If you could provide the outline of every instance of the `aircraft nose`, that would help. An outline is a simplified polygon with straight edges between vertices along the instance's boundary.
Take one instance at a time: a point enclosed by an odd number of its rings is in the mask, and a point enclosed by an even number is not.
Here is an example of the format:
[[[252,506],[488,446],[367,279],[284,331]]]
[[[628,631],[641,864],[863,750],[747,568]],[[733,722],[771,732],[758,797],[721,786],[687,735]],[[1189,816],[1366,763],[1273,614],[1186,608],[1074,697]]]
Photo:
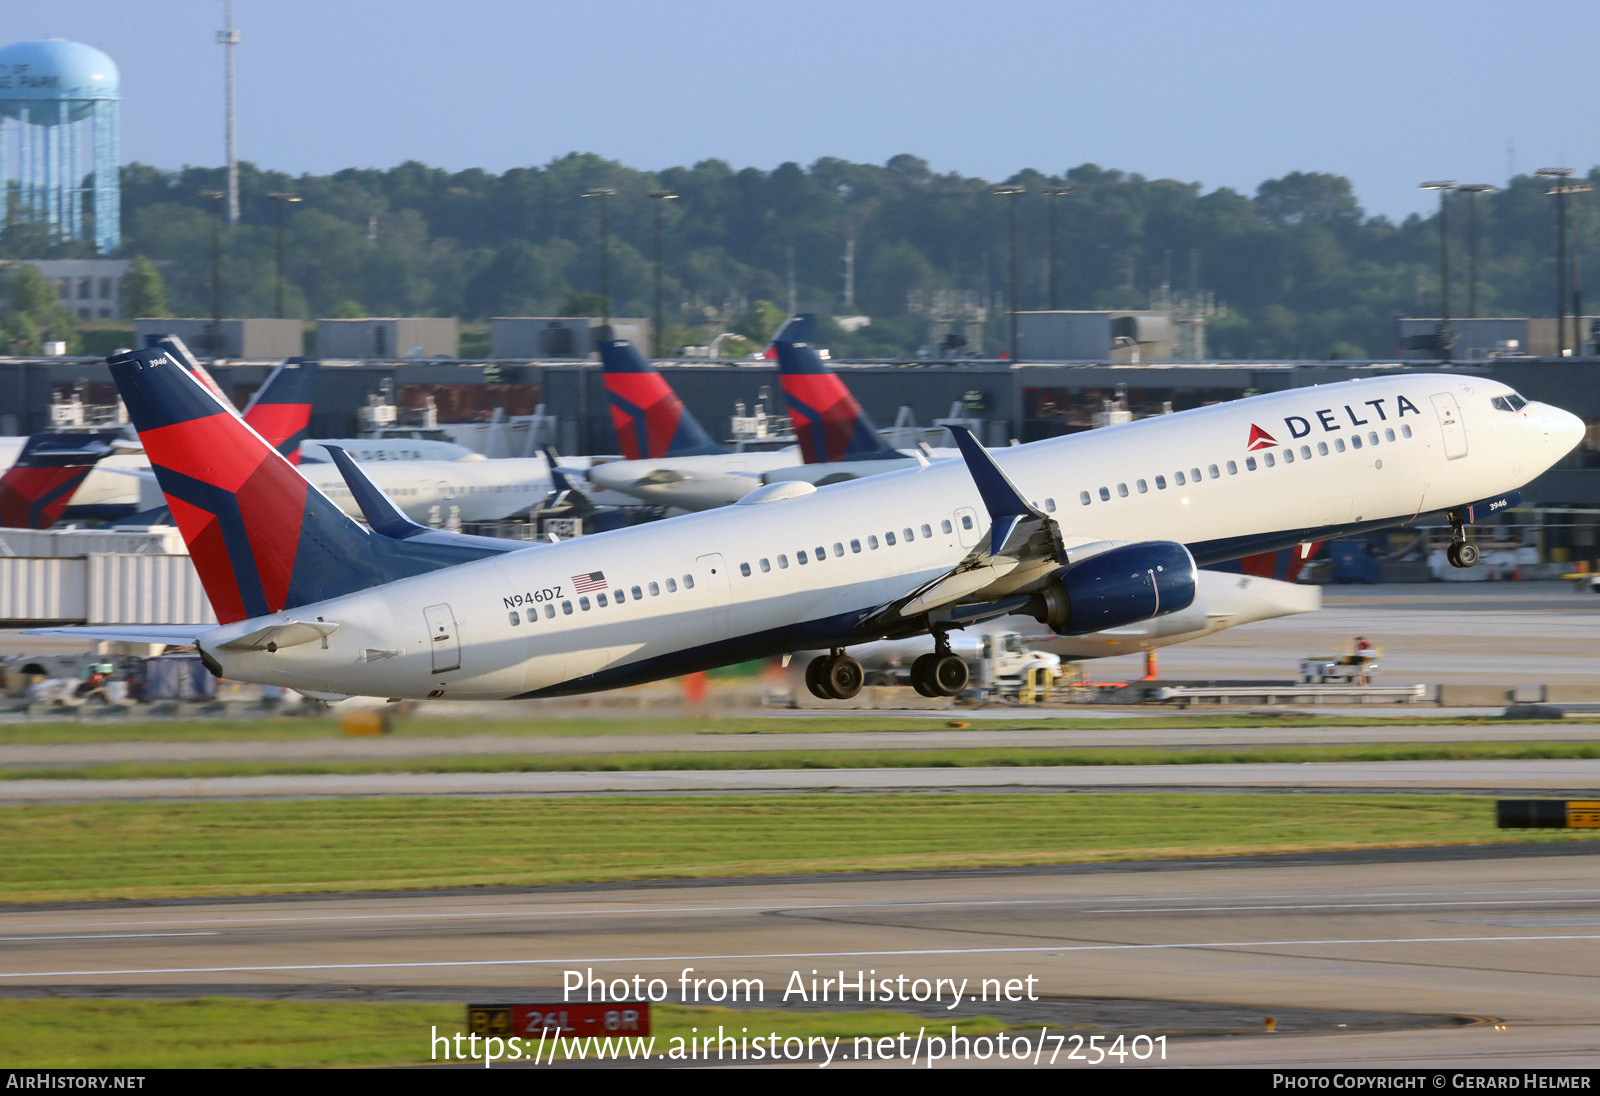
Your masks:
[[[1586,426],[1583,420],[1577,416],[1560,408],[1548,407],[1542,417],[1546,440],[1554,443],[1563,454],[1576,447],[1585,438]]]

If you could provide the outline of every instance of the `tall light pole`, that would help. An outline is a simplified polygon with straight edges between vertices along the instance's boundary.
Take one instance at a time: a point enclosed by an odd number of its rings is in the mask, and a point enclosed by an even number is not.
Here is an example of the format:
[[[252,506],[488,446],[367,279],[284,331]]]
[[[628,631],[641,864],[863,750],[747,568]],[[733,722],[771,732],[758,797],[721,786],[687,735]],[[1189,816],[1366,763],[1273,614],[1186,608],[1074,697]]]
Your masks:
[[[1572,231],[1569,241],[1566,229],[1569,218],[1566,196],[1590,192],[1593,188],[1587,184],[1562,182],[1553,186],[1547,193],[1556,195],[1559,204],[1558,215],[1560,223],[1558,257],[1560,263],[1560,250],[1564,248],[1566,255],[1563,269],[1571,284],[1572,326],[1571,348],[1575,355],[1580,351],[1582,342],[1582,306],[1577,233]],[[1564,353],[1567,345],[1564,322],[1560,320],[1562,328],[1560,339]]]
[[[235,50],[240,40],[239,32],[233,25],[233,9],[232,0],[225,0],[225,12],[226,28],[216,33],[216,41],[225,46],[226,74],[226,148],[228,164],[227,193],[228,223],[237,225],[240,218],[239,180],[236,135],[235,78]]]
[[[1468,256],[1469,262],[1468,285],[1468,316],[1476,319],[1477,241],[1476,202],[1477,194],[1494,192],[1496,188],[1489,184],[1462,184],[1456,188],[1468,195]]]
[[[617,192],[615,188],[603,187],[587,188],[581,196],[585,198],[599,198],[602,241],[600,259],[601,290],[603,317],[603,326],[609,327],[611,301],[609,291],[609,226],[608,213],[609,199],[615,196]]]
[[[303,201],[299,195],[286,192],[270,192],[267,197],[277,205],[277,242],[276,299],[276,317],[282,319],[285,315],[285,271],[284,212],[286,205]]]
[[[1008,308],[1009,316],[1009,359],[1013,364],[1019,360],[1017,307],[1018,301],[1018,277],[1016,200],[1009,202],[1009,292]],[[1024,186],[1013,184],[991,186],[991,193],[1015,199],[1026,193]]]
[[[1057,204],[1054,200],[1049,205],[1049,294],[1051,311],[1060,310],[1057,246],[1058,242]],[[1041,192],[1052,199],[1065,196],[1072,193],[1072,188],[1067,186],[1045,186]]]
[[[652,341],[652,357],[659,358],[663,355],[662,327],[663,321],[662,296],[662,237],[661,212],[664,201],[679,197],[676,193],[668,190],[647,191],[647,196],[653,200],[654,287]]]
[[[214,189],[203,189],[198,192],[198,196],[214,203],[214,217],[212,226],[211,269],[211,303],[212,318],[208,340],[211,356],[218,359],[221,355],[222,343],[220,323],[222,312],[221,261],[221,232],[223,212],[222,203],[227,196],[225,191]]]
[[[1564,188],[1560,182],[1553,182],[1546,193],[1557,197],[1556,236],[1556,318],[1557,348],[1559,356],[1566,356],[1566,326],[1565,319],[1566,297],[1566,245],[1565,241],[1566,211]],[[1564,180],[1573,174],[1572,168],[1545,167],[1534,172],[1537,177],[1553,180]]]
[[[1449,287],[1447,198],[1448,192],[1456,187],[1455,181],[1431,181],[1420,184],[1420,189],[1440,191],[1440,261],[1441,283],[1441,314],[1438,333],[1442,359],[1450,360],[1453,340],[1449,326]]]

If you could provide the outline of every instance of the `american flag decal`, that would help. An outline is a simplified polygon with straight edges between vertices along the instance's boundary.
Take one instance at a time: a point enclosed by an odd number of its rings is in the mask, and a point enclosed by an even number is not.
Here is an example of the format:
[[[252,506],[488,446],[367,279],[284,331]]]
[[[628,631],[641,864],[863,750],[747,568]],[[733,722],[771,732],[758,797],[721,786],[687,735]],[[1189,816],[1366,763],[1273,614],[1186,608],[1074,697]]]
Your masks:
[[[576,592],[582,594],[604,589],[608,584],[603,572],[598,571],[574,576],[571,580]]]

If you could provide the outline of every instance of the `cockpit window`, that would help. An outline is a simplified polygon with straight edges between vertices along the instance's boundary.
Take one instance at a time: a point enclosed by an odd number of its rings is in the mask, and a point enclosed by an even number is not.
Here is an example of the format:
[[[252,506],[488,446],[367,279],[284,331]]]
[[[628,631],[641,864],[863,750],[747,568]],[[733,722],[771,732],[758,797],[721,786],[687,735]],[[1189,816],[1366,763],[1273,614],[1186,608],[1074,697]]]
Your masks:
[[[1500,410],[1510,412],[1518,412],[1528,403],[1524,398],[1514,392],[1505,395],[1495,397],[1490,401],[1493,407]]]

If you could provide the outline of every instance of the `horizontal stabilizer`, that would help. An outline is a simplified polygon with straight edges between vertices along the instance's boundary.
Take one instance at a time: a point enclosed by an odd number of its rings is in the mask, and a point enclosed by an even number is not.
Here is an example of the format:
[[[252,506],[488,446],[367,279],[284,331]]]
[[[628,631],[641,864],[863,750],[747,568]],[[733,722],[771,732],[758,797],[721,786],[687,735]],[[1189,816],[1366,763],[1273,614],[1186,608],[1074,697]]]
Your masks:
[[[220,644],[218,649],[229,650],[265,650],[270,652],[323,639],[338,629],[339,624],[323,621],[287,621],[258,629]]]

